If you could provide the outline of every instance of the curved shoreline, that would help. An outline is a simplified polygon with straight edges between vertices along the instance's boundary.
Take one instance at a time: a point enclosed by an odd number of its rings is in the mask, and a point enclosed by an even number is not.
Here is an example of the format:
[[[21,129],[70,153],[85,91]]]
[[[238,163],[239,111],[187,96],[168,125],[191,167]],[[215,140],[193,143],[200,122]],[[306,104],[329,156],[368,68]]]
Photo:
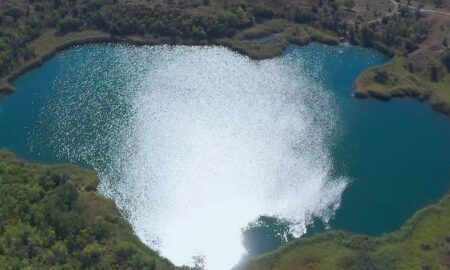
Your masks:
[[[271,252],[239,262],[232,270],[269,270],[286,269],[286,266],[291,266],[293,270],[299,261],[289,259],[293,256],[302,262],[304,266],[326,266],[322,269],[342,269],[342,263],[345,269],[349,269],[348,264],[355,263],[351,259],[360,252],[367,252],[367,258],[371,258],[369,254],[375,254],[379,251],[393,251],[392,256],[396,256],[406,250],[405,255],[420,255],[426,258],[431,254],[440,254],[440,247],[450,246],[450,236],[447,228],[450,221],[450,192],[441,198],[418,210],[407,220],[403,224],[400,229],[390,232],[378,237],[372,237],[362,234],[356,234],[341,230],[333,230],[308,237],[296,239]],[[10,163],[24,171],[31,170],[39,170],[49,175],[65,175],[76,187],[85,205],[82,209],[81,215],[100,215],[114,221],[115,225],[122,233],[118,235],[113,235],[112,238],[121,238],[134,244],[136,248],[143,251],[149,256],[153,256],[156,261],[156,269],[187,269],[175,266],[169,260],[154,252],[140,241],[129,224],[120,214],[114,202],[98,195],[95,190],[99,180],[92,170],[79,168],[78,166],[68,164],[52,165],[26,162],[19,158],[13,153],[0,149],[0,160],[4,163]],[[421,260],[416,257],[405,258],[412,263]],[[401,255],[398,259],[404,262]],[[332,268],[325,268],[331,264]]]
[[[392,90],[390,94],[385,94],[369,89],[361,90],[355,89],[353,94],[355,98],[362,99],[373,98],[382,101],[387,102],[393,98],[402,98],[409,97],[415,99],[420,102],[426,101],[430,105],[432,109],[445,115],[450,116],[450,104],[432,97],[430,94],[424,94],[424,91],[419,90],[416,88],[405,88],[399,87]]]
[[[115,37],[92,37],[68,42],[57,46],[47,53],[40,56],[23,66],[7,77],[7,82],[10,83],[25,73],[44,64],[47,61],[58,53],[76,46],[101,43],[115,43],[128,44],[137,46],[154,45],[187,45],[196,46],[209,45],[224,46],[253,59],[260,60],[279,56],[280,54],[274,55],[271,57],[265,57],[257,58],[236,49],[231,46],[233,45],[223,40],[203,41],[198,42],[190,40],[175,40],[169,39],[141,40],[130,37],[123,38]],[[426,100],[430,101],[430,105],[436,110],[431,103],[430,96],[424,96],[419,92],[408,89],[400,89],[398,93],[390,96],[380,94],[376,91],[366,90],[368,94],[366,95],[362,92],[357,92],[355,87],[354,93],[356,98],[363,98],[372,97],[381,100],[387,101],[393,97],[403,97],[408,96],[413,97],[421,101]],[[405,237],[409,236],[404,232],[412,230],[410,225],[420,220],[424,213],[429,208],[435,208],[433,207],[427,207],[423,210],[418,210],[411,219],[406,222],[402,229],[387,235],[382,239],[390,239],[391,236]],[[339,237],[348,233],[343,233],[338,231],[316,236],[311,239],[301,239],[293,242],[282,247],[283,250],[287,250],[291,245],[294,246],[299,241],[311,242],[315,240],[325,239],[327,235]],[[365,236],[354,236],[360,238],[365,240]],[[360,77],[370,70],[370,68],[360,75]],[[442,200],[448,200],[448,194]],[[300,45],[306,45],[313,40],[309,40],[308,43]],[[271,256],[271,253],[262,256]],[[442,113],[450,114],[450,111]],[[277,253],[280,251],[275,251],[272,253]],[[408,229],[404,231],[404,227]],[[283,47],[283,52],[286,47]]]
[[[110,35],[108,36],[103,36],[84,38],[67,42],[52,48],[49,52],[35,58],[27,63],[25,63],[20,67],[6,76],[6,81],[10,83],[25,73],[33,69],[41,66],[52,57],[59,53],[74,47],[83,45],[92,44],[110,43],[127,44],[136,46],[157,45],[171,45],[204,46],[208,45],[223,46],[256,60],[260,60],[272,58],[279,56],[283,51],[280,53],[275,53],[270,56],[259,56],[250,54],[233,46],[231,42],[227,42],[227,40],[219,40],[199,41],[184,39],[172,39],[168,38],[152,39],[141,39],[141,40],[131,37],[115,37]],[[307,45],[306,43],[301,45]],[[287,45],[288,43],[282,45]]]
[[[305,269],[309,266],[316,266],[322,264],[329,266],[330,261],[321,261],[320,254],[324,257],[335,257],[338,259],[330,262],[334,269],[349,269],[354,262],[351,253],[366,252],[364,260],[370,259],[370,253],[382,253],[383,247],[396,256],[402,252],[411,255],[422,255],[421,250],[425,253],[436,252],[438,245],[445,245],[445,243],[450,243],[450,239],[445,228],[440,226],[448,224],[449,218],[448,214],[450,209],[450,193],[448,193],[442,198],[418,210],[407,220],[403,224],[400,229],[383,235],[378,237],[371,237],[361,234],[356,234],[340,230],[333,230],[309,237],[294,240],[269,253],[250,259],[239,264],[231,270],[254,270],[277,269],[286,269],[286,266],[294,266],[301,261]],[[419,232],[425,225],[433,227],[435,236],[446,235],[441,239],[430,239]],[[416,258],[409,257],[409,259],[415,259],[408,262],[403,261],[402,264],[411,264]],[[298,258],[291,258],[292,254]],[[401,257],[396,259],[402,261]],[[315,248],[319,247],[320,251]],[[443,229],[441,232],[439,228]]]
[[[52,57],[61,52],[76,46],[91,44],[112,43],[128,44],[136,46],[157,45],[168,45],[205,46],[209,45],[214,46],[223,46],[248,57],[255,60],[259,60],[270,59],[282,55],[289,44],[293,44],[301,46],[307,45],[311,42],[318,42],[330,45],[339,45],[338,39],[329,39],[318,36],[310,36],[304,40],[296,40],[285,37],[269,42],[259,43],[247,40],[238,42],[244,42],[248,45],[251,44],[259,46],[271,46],[270,50],[261,51],[256,53],[243,46],[237,46],[236,40],[229,39],[196,40],[190,39],[164,38],[151,39],[147,39],[139,37],[130,36],[124,37],[113,36],[105,32],[98,32],[98,36],[92,36],[85,38],[70,39],[62,43],[51,48],[45,53],[38,55],[28,62],[24,63],[4,77],[5,85],[0,81],[0,98],[15,91],[11,83],[25,73],[33,69],[41,66]],[[63,39],[65,36],[61,36]],[[82,33],[83,31],[77,32]]]
[[[353,94],[355,98],[364,99],[371,97],[378,100],[386,102],[393,98],[400,98],[409,97],[421,102],[427,101],[432,109],[447,116],[450,116],[450,100],[444,96],[444,92],[447,86],[445,82],[441,83],[430,83],[412,74],[405,76],[402,65],[403,58],[397,57],[391,61],[380,66],[370,68],[359,75],[354,84]],[[377,83],[374,81],[375,73],[380,70],[385,72],[396,79],[397,81],[393,83],[388,82],[384,84]]]
[[[64,40],[59,44],[55,45],[33,59],[23,64],[6,76],[3,83],[0,80],[0,99],[4,96],[11,94],[16,90],[11,83],[25,73],[33,69],[41,66],[52,57],[61,52],[69,49],[75,46],[97,43],[116,43],[127,44],[136,46],[155,45],[173,45],[204,46],[209,45],[226,47],[236,52],[255,60],[260,60],[273,58],[282,55],[286,48],[291,44],[302,46],[308,45],[311,41],[335,46],[340,44],[336,39],[319,37],[321,35],[310,35],[304,38],[282,37],[274,41],[260,43],[249,40],[223,39],[201,40],[167,38],[147,39],[136,36],[119,37],[110,35],[109,33],[97,31],[91,36],[70,39],[70,34],[81,34],[92,30],[85,30],[83,31],[70,33],[65,36],[53,36]],[[359,75],[354,84],[353,94],[355,98],[364,99],[369,97],[384,101],[388,101],[392,98],[397,97],[410,97],[420,101],[428,101],[430,106],[436,111],[444,114],[450,117],[450,103],[431,94],[431,90],[427,89],[429,86],[418,89],[418,86],[392,86],[389,90],[385,91],[376,90],[370,85],[364,85],[361,81],[366,78],[376,69],[381,67],[388,68],[392,61],[377,67],[368,69]],[[43,37],[44,34],[33,42]],[[256,45],[257,49],[251,47]]]

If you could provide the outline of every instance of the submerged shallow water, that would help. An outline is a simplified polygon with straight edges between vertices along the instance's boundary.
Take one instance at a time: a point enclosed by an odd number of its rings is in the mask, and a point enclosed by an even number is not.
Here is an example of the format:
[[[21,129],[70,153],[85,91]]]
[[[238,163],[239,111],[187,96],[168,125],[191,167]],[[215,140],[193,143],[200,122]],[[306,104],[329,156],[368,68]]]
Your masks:
[[[60,54],[38,69],[27,73],[14,83],[18,92],[0,103],[0,135],[0,147],[6,147],[30,160],[48,162],[69,161],[94,168],[101,179],[99,193],[114,199],[141,239],[178,265],[192,263],[192,256],[204,256],[209,269],[230,269],[245,253],[244,245],[252,255],[273,249],[285,240],[302,235],[307,231],[320,230],[321,225],[375,235],[395,229],[417,209],[448,192],[450,176],[450,121],[423,105],[404,100],[385,103],[369,100],[362,101],[351,98],[351,88],[356,76],[366,68],[387,61],[384,56],[371,50],[352,47],[336,47],[314,44],[300,48],[291,46],[283,57],[256,62],[224,48],[214,47],[157,46],[135,47],[120,45],[93,45],[78,47]],[[262,215],[277,219],[265,218],[269,225],[255,222]],[[242,231],[253,221],[252,225],[243,236]]]

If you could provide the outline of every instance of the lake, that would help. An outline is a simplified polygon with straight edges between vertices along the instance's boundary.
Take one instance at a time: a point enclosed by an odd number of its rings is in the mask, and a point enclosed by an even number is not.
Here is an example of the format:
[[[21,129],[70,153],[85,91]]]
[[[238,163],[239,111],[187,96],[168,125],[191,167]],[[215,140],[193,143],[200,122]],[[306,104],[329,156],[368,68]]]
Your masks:
[[[5,148],[30,161],[50,163],[72,162],[96,170],[100,180],[99,193],[114,200],[141,240],[178,265],[192,263],[192,256],[204,256],[209,270],[229,269],[245,255],[253,256],[272,250],[284,242],[299,236],[329,229],[341,229],[375,236],[398,229],[415,211],[437,200],[449,191],[450,183],[450,119],[431,110],[429,106],[409,99],[398,99],[387,102],[372,100],[359,100],[352,97],[352,86],[358,75],[366,69],[390,61],[387,57],[373,50],[347,46],[328,46],[314,43],[304,47],[290,46],[282,57],[258,62],[221,47],[155,46],[138,47],[114,44],[88,45],[77,47],[59,54],[39,68],[26,73],[14,82],[17,92],[0,101],[0,148]]]

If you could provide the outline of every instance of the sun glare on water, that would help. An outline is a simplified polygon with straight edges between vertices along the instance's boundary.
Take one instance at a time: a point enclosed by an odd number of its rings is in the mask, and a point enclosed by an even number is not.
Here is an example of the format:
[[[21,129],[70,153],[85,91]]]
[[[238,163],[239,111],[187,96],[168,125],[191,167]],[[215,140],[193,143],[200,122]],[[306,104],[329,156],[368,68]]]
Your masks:
[[[313,218],[319,218],[327,222],[339,206],[341,195],[349,181],[345,177],[333,176],[333,163],[329,147],[333,140],[337,113],[331,97],[323,90],[320,82],[291,63],[287,57],[257,62],[220,47],[175,47],[159,46],[138,48],[114,45],[114,54],[107,55],[119,64],[109,68],[94,51],[91,58],[83,61],[89,71],[74,72],[71,78],[61,75],[54,81],[59,93],[50,102],[44,112],[54,120],[50,140],[60,156],[92,166],[98,173],[101,180],[99,192],[115,201],[142,241],[178,265],[191,264],[194,256],[205,256],[207,270],[223,270],[232,268],[246,252],[242,244],[242,229],[261,215],[275,216],[293,223],[292,232],[297,236],[302,235]],[[70,86],[69,80],[78,80],[77,87]]]

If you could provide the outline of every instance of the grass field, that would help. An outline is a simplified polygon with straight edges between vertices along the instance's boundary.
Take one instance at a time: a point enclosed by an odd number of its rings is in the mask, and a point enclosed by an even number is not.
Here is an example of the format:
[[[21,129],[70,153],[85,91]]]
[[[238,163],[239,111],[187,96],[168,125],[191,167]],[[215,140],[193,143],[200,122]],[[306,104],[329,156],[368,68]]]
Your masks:
[[[231,39],[223,39],[218,42],[255,59],[264,59],[276,57],[281,55],[286,47],[290,44],[305,45],[312,41],[320,42],[335,45],[339,43],[338,37],[333,33],[328,31],[316,29],[309,26],[295,23],[282,19],[273,19],[244,30]],[[278,34],[278,38],[267,42],[255,42],[254,39],[274,34]]]
[[[408,63],[406,58],[396,57],[392,62],[383,66],[370,69],[363,73],[356,81],[354,92],[357,97],[364,98],[369,96],[384,100],[388,100],[394,97],[401,97],[408,96],[416,98],[420,100],[429,100],[430,104],[434,109],[446,114],[450,116],[450,74],[446,74],[439,82],[433,82],[424,80],[407,70]],[[375,79],[377,72],[386,72],[388,77],[386,82],[377,82]]]
[[[23,63],[12,70],[6,80],[10,82],[28,70],[40,65],[51,57],[60,50],[62,50],[77,44],[90,42],[101,41],[109,39],[111,35],[95,30],[87,30],[69,33],[63,36],[57,35],[55,29],[48,29],[38,38],[31,42],[30,47],[34,48],[35,57],[28,61]]]
[[[442,270],[450,268],[450,194],[436,204],[428,207],[418,212],[398,231],[378,238],[356,235],[338,231],[332,231],[308,238],[297,240],[286,245],[273,253],[251,260],[239,266],[234,270],[299,270],[303,269],[326,270],[332,269],[379,270],[399,269],[410,270],[414,269],[423,270],[431,269]]]

